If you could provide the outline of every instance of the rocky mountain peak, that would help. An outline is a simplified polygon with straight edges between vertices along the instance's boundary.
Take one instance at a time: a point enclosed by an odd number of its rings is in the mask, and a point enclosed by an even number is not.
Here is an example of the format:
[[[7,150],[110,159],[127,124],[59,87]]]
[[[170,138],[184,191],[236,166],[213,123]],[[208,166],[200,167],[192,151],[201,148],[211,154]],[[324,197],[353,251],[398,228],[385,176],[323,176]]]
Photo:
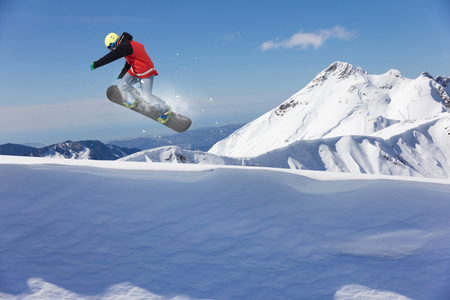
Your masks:
[[[352,64],[345,62],[336,61],[317,75],[307,86],[306,88],[309,89],[313,88],[317,86],[321,86],[326,80],[332,77],[336,78],[338,80],[343,80],[353,75],[358,74],[364,75],[368,73],[360,67],[354,68]]]

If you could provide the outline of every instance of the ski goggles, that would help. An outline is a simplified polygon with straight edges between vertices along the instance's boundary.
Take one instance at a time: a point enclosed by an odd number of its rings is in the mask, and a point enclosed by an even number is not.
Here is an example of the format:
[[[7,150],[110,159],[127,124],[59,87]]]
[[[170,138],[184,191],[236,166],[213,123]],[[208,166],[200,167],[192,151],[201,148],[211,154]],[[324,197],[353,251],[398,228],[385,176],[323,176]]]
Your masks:
[[[107,47],[109,50],[114,50],[117,46],[117,41],[113,43],[109,43],[111,44]]]

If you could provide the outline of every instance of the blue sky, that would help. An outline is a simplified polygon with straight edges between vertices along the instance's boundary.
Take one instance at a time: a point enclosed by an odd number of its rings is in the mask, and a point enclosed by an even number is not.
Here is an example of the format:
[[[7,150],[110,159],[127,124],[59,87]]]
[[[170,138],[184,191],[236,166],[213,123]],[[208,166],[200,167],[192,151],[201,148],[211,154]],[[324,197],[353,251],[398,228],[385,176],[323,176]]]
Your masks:
[[[344,61],[361,67],[371,74],[382,74],[391,69],[398,69],[406,78],[417,78],[424,70],[435,76],[450,76],[450,18],[450,0],[311,1],[226,0],[154,1],[54,1],[1,0],[0,5],[0,85],[2,92],[0,99],[0,144],[33,142],[48,144],[69,140],[97,139],[105,141],[173,133],[155,122],[111,103],[104,97],[107,86],[117,83],[116,78],[124,63],[124,58],[91,72],[89,65],[107,53],[103,40],[108,32],[130,32],[135,40],[144,44],[160,75],[155,78],[154,93],[167,101],[174,109],[191,117],[193,121],[193,128],[231,124],[246,123],[275,107],[301,89],[321,71],[335,61]]]

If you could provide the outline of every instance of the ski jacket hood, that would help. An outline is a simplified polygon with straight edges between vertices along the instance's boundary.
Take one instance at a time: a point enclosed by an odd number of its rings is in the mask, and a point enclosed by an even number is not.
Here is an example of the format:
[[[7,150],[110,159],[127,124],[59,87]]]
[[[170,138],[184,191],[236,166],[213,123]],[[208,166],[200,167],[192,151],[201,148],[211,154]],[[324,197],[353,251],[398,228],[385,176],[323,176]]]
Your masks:
[[[133,40],[133,36],[130,34],[126,32],[123,32],[123,33],[119,39],[117,46],[118,45],[122,42],[122,41],[126,43],[127,41],[128,43],[131,42]]]

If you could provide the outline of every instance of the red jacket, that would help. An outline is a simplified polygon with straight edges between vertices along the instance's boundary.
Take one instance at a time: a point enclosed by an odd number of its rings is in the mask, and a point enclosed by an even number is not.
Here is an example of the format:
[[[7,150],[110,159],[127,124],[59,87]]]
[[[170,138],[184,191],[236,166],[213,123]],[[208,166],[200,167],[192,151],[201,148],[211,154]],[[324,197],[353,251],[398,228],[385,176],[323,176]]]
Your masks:
[[[133,53],[131,55],[125,56],[126,62],[132,67],[128,71],[129,74],[135,77],[142,78],[147,78],[153,75],[158,75],[157,71],[154,69],[154,65],[150,58],[146,52],[144,46],[137,42],[132,40],[130,43],[133,49]]]

